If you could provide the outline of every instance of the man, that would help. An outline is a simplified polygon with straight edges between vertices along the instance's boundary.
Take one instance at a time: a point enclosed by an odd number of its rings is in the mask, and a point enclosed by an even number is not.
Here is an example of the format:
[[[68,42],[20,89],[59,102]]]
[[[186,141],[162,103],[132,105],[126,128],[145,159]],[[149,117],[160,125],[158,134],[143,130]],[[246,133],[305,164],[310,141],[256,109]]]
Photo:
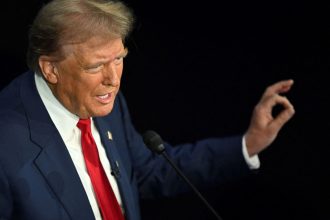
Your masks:
[[[190,190],[179,178],[162,158],[153,156],[145,147],[141,137],[135,130],[131,122],[125,100],[119,90],[124,58],[127,54],[124,42],[132,27],[133,17],[128,8],[118,1],[88,0],[53,0],[42,8],[31,27],[29,39],[28,64],[31,70],[16,79],[0,93],[0,219],[31,219],[35,220],[60,219],[140,219],[138,199],[143,198],[156,198],[160,196],[171,196]],[[199,187],[204,187],[241,177],[249,173],[251,168],[258,168],[258,154],[273,142],[282,126],[294,115],[294,109],[290,102],[279,94],[289,91],[293,83],[292,79],[273,84],[268,87],[254,110],[250,125],[245,135],[218,139],[203,140],[197,143],[173,148],[168,145],[167,152],[194,183]],[[279,104],[285,108],[275,119],[271,113],[274,106]]]

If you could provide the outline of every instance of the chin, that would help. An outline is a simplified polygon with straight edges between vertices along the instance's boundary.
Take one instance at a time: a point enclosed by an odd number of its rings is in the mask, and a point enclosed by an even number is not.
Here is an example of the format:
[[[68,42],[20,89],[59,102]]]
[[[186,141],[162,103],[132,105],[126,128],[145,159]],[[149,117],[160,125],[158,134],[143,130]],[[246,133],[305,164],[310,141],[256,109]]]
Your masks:
[[[107,115],[111,113],[113,108],[113,106],[110,107],[112,108],[108,108],[101,111],[98,111],[94,112],[93,117],[102,117]]]

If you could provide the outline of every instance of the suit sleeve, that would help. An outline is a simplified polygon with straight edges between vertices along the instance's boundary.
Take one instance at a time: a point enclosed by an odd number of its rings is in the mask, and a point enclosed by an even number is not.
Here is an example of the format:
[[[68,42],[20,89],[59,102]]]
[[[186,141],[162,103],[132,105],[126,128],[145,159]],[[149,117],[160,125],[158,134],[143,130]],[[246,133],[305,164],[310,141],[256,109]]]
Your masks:
[[[10,194],[10,189],[9,184],[7,180],[7,178],[1,165],[0,163],[0,219],[3,220],[10,219],[11,214],[12,210],[12,198]]]
[[[247,175],[250,171],[244,159],[242,151],[242,136],[235,136],[223,138],[212,138],[203,140],[193,143],[188,143],[176,146],[165,143],[166,150],[170,157],[178,166],[182,171],[197,187],[202,189],[218,185],[230,181],[234,181],[241,177]],[[176,173],[173,169],[165,160],[162,156],[155,155],[149,151],[143,142],[141,135],[135,129],[131,121],[126,103],[123,96],[119,94],[120,105],[123,117],[123,121],[127,138],[127,143],[131,157],[134,171],[136,177],[141,198],[152,198],[165,196],[167,197],[172,196],[189,191],[190,189],[188,185],[178,177]]]

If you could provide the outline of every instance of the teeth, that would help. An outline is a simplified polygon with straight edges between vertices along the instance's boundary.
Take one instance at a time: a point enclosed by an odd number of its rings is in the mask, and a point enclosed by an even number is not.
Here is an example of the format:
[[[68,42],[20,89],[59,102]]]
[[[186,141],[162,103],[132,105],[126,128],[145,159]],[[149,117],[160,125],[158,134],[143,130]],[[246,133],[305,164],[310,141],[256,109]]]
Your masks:
[[[102,99],[106,99],[109,95],[110,94],[105,94],[107,95],[99,96],[98,97]]]

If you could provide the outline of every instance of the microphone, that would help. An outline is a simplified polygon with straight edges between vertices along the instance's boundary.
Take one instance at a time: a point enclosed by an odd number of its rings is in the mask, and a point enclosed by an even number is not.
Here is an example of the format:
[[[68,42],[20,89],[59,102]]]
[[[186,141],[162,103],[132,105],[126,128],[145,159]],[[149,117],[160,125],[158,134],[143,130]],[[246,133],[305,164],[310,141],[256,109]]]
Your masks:
[[[149,130],[143,134],[143,140],[146,146],[153,152],[160,155],[161,154],[167,160],[177,173],[192,189],[195,193],[202,201],[206,206],[214,215],[218,220],[223,220],[219,215],[203,196],[197,189],[182,172],[169,157],[165,150],[164,142],[163,141],[159,134],[158,135],[155,131]]]

